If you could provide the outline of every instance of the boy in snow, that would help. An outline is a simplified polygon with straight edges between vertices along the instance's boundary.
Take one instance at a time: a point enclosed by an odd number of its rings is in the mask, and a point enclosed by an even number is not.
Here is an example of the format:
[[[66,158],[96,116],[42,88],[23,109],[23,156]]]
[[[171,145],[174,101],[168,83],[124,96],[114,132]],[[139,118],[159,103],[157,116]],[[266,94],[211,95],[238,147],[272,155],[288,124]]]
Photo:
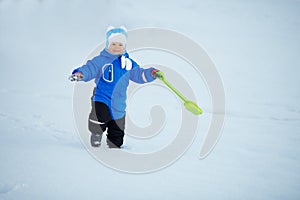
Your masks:
[[[128,53],[126,51],[127,31],[124,26],[116,28],[111,26],[107,28],[106,35],[106,45],[105,49],[101,51],[99,55],[90,60],[84,65],[74,70],[70,79],[72,81],[77,80],[75,81],[81,80],[86,82],[94,79],[96,85],[92,99],[92,109],[89,116],[88,127],[91,134],[91,138],[90,142],[93,147],[99,147],[101,143],[102,134],[107,128],[107,144],[112,148],[120,148],[123,143],[125,124],[126,92],[130,80],[141,84],[153,81],[160,75],[156,73],[160,70],[152,68],[146,69],[140,68],[136,62],[130,58]]]

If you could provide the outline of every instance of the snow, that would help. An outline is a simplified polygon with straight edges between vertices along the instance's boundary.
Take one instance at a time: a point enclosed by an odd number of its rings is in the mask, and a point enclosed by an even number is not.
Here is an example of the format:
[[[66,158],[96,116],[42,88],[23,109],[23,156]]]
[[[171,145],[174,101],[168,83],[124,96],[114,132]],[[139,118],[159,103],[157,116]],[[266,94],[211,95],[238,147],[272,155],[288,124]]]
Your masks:
[[[171,1],[149,2],[135,1],[85,1],[81,0],[67,1],[30,0],[26,1],[10,0],[1,0],[0,5],[0,58],[2,74],[0,81],[0,199],[156,199],[300,199],[300,193],[300,148],[300,96],[299,61],[298,56],[300,48],[300,2],[295,0],[281,1],[239,1],[235,0],[221,1],[187,1],[175,3]],[[199,99],[200,104],[207,112],[201,116],[197,134],[192,144],[182,157],[171,165],[158,171],[144,174],[135,174],[120,172],[103,165],[92,156],[81,143],[73,117],[72,99],[74,85],[67,80],[72,69],[82,64],[87,57],[104,39],[104,31],[108,25],[125,25],[129,30],[144,27],[156,27],[175,30],[191,38],[202,46],[215,63],[224,83],[226,98],[226,118],[221,139],[208,157],[200,161],[198,157],[211,118],[209,96],[200,87],[194,90],[203,95],[203,100]],[[149,152],[163,146],[175,136],[162,133],[148,140],[135,140],[130,137],[126,138],[125,151]],[[168,121],[179,121],[180,107],[172,94],[165,92],[170,99],[169,105],[176,108],[173,114],[166,115],[166,129],[173,130]],[[144,117],[133,105],[131,112],[134,122],[146,126],[149,122],[149,106],[147,103]],[[172,66],[186,77],[194,75],[185,73],[176,60],[171,55],[158,58],[164,64]],[[146,56],[143,61],[143,53],[137,53],[140,63],[152,61]],[[201,80],[191,79],[191,85],[203,84]],[[158,94],[165,95],[162,87]],[[159,102],[159,98],[153,100]]]

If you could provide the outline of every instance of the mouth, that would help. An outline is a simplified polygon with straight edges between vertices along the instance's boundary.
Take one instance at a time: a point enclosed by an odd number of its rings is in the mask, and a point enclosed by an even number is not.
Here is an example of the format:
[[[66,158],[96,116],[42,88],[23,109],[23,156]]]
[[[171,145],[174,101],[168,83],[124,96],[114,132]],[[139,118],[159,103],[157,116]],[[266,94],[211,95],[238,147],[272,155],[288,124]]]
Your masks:
[[[122,52],[122,50],[115,50],[112,52],[118,53]]]

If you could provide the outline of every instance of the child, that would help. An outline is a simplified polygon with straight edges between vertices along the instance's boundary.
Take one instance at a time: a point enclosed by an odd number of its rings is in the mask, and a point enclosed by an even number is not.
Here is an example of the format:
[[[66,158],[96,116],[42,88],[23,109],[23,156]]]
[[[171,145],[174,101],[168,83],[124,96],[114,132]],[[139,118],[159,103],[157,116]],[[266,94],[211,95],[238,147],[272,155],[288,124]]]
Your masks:
[[[108,27],[106,33],[106,47],[99,55],[90,60],[84,65],[74,70],[70,79],[72,81],[77,80],[81,80],[86,82],[95,79],[96,85],[92,99],[92,109],[89,117],[88,126],[91,133],[91,145],[94,147],[99,147],[101,143],[102,134],[107,128],[107,144],[112,148],[116,147],[120,148],[123,143],[125,124],[126,92],[130,80],[141,84],[153,81],[160,75],[156,73],[160,70],[152,68],[146,69],[140,68],[136,62],[130,58],[126,50],[127,31],[124,26],[118,28],[112,27]]]

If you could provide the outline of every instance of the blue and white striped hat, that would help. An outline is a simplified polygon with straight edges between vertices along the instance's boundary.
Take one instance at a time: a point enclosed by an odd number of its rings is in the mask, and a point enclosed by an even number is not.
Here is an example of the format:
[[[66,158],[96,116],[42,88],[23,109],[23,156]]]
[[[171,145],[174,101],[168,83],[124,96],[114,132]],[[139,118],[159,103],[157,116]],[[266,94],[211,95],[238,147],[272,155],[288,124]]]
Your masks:
[[[109,26],[106,31],[106,48],[108,48],[111,43],[114,42],[118,42],[123,44],[124,48],[126,48],[127,34],[127,30],[124,26],[118,27]]]

